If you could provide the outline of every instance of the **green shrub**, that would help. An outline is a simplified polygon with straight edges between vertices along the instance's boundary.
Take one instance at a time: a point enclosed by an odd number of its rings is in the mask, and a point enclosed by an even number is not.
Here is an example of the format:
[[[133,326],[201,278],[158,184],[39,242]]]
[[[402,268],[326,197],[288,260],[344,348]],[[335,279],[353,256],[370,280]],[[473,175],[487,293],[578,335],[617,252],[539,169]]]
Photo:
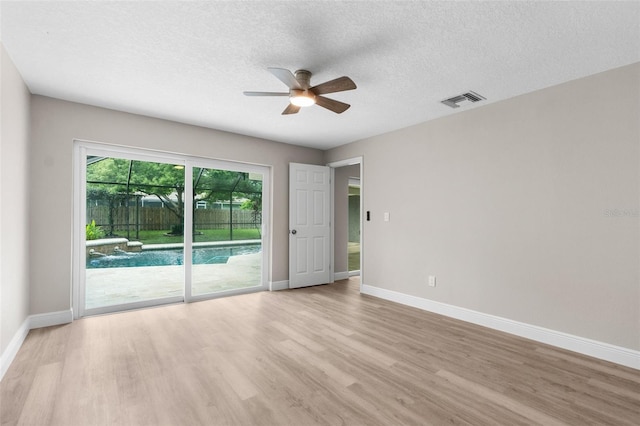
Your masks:
[[[100,227],[96,225],[95,220],[92,220],[91,223],[86,225],[86,240],[93,240],[102,238],[105,236],[105,232]]]
[[[170,235],[180,236],[184,234],[184,228],[183,224],[174,224],[176,225],[172,225],[171,228]]]

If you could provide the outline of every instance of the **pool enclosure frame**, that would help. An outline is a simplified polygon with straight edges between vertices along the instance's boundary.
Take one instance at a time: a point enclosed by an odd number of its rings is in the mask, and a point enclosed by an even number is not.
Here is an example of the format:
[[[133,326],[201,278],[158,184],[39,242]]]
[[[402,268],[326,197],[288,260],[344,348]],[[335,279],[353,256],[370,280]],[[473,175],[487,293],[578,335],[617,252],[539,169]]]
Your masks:
[[[74,319],[89,315],[147,307],[163,304],[194,301],[230,295],[257,291],[268,290],[268,278],[270,274],[270,248],[271,232],[270,227],[271,201],[271,168],[266,166],[154,151],[79,140],[74,140],[73,183],[74,195],[73,218],[73,259],[72,282],[72,303]],[[99,158],[123,158],[129,160],[170,164],[184,167],[184,230],[194,230],[193,223],[195,206],[193,168],[224,170],[248,173],[256,173],[262,175],[261,241],[262,247],[260,282],[258,286],[205,294],[192,295],[192,262],[193,236],[192,232],[184,232],[183,240],[184,248],[184,274],[183,285],[184,291],[182,295],[89,309],[85,309],[85,291],[86,239],[85,226],[87,205],[86,200],[87,186],[86,177],[88,157]]]
[[[142,197],[141,193],[152,195],[140,189],[134,192],[132,188],[161,188],[171,190],[176,189],[175,185],[131,183],[134,159],[126,159],[129,163],[126,182],[118,182],[99,180],[87,180],[86,184],[95,184],[116,187],[124,187],[124,192],[116,193],[118,203],[125,202],[125,223],[112,223],[113,206],[109,205],[109,224],[97,223],[95,225],[103,227],[107,226],[111,227],[109,236],[113,237],[112,233],[115,228],[126,228],[127,239],[131,239],[131,229],[133,225],[136,239],[140,238],[139,234],[141,225],[140,220],[140,201]],[[203,191],[228,193],[229,211],[228,221],[223,223],[219,222],[213,224],[228,226],[229,232],[229,240],[233,240],[233,233],[234,225],[245,225],[250,224],[256,226],[257,219],[255,213],[252,222],[234,222],[233,195],[240,185],[243,172],[237,172],[238,174],[228,187],[217,181],[213,187],[201,185],[201,179],[205,168],[200,168],[193,187],[193,195]],[[86,162],[87,167],[112,157],[88,156]],[[238,192],[245,194],[262,194],[262,190],[258,191],[245,185]],[[87,201],[107,201],[107,196],[86,197]],[[132,198],[135,203],[135,222],[131,224],[131,202]],[[157,195],[156,196],[163,206],[168,205],[167,200]],[[197,207],[193,208],[192,214],[196,215]],[[261,226],[261,213],[259,219]]]

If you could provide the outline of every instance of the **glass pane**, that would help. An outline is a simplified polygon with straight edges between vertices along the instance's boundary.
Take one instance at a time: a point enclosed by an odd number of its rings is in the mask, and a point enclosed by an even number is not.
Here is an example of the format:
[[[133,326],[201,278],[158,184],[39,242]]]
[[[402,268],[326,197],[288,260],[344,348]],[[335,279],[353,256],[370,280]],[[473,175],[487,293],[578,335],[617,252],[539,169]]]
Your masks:
[[[184,241],[184,167],[178,165],[138,161],[119,158],[88,156],[86,178],[86,257],[85,280],[85,309],[90,309],[174,297],[182,297],[184,293],[183,245]]]
[[[194,192],[192,294],[195,296],[262,285],[261,276],[262,175],[235,171],[200,168],[195,167],[193,171],[193,181]]]

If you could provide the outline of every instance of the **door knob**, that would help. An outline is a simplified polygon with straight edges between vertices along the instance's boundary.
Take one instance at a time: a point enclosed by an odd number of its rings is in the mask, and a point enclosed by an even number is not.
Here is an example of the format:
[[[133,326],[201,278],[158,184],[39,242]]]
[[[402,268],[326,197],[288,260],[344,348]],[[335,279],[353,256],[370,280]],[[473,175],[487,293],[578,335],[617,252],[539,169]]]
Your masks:
[[[297,229],[296,231],[295,229],[290,232],[294,235],[297,233]]]

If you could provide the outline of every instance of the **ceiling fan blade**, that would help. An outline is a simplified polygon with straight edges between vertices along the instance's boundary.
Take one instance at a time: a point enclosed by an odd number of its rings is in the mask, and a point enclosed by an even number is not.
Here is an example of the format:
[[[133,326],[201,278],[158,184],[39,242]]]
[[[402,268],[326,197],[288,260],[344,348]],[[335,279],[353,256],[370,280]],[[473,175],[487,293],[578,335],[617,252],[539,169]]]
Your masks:
[[[282,113],[282,115],[285,115],[294,114],[298,113],[301,107],[293,105],[294,104],[289,104]]]
[[[343,76],[330,81],[325,82],[311,88],[309,89],[317,95],[319,95],[337,92],[351,90],[358,88],[356,85],[349,77]]]
[[[350,106],[350,105],[342,102],[331,99],[321,96],[316,96],[316,104],[332,111],[339,114],[347,110]]]
[[[289,92],[268,92],[248,91],[244,91],[243,94],[247,96],[289,96]]]
[[[291,89],[302,89],[302,88],[292,72],[286,69],[269,67],[268,69],[272,74],[286,85]]]

